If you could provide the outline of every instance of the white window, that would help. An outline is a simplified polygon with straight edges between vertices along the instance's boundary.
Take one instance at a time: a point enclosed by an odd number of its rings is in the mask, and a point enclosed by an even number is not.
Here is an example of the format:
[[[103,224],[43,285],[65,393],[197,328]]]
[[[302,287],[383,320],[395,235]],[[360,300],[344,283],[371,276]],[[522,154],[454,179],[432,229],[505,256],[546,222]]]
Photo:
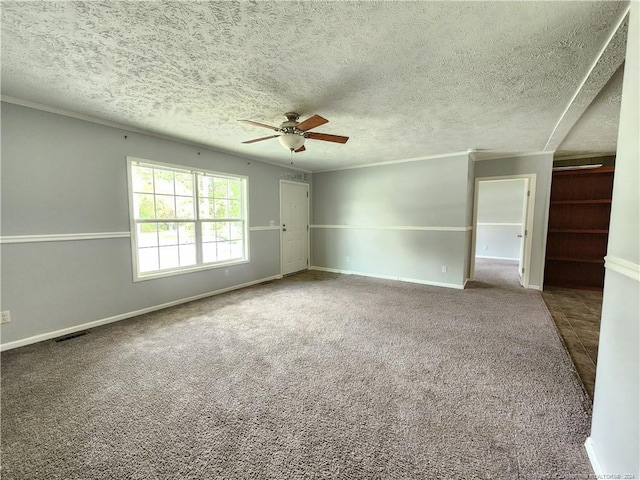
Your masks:
[[[137,280],[244,262],[248,261],[247,208],[247,177],[190,169],[133,158],[127,158],[128,168],[132,245],[135,276]]]

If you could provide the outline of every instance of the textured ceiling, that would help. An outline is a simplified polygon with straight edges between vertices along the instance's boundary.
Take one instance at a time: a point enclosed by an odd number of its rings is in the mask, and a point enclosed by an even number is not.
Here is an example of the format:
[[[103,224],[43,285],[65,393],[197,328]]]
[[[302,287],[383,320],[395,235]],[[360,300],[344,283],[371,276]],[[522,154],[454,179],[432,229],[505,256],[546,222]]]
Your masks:
[[[594,153],[616,152],[619,114],[620,110],[624,68],[622,65],[615,74],[594,100],[591,106],[573,127],[560,146],[557,152],[557,156],[570,156]]]
[[[2,2],[2,95],[67,110],[273,162],[289,163],[289,154],[275,139],[245,146],[241,141],[269,135],[269,130],[236,122],[243,118],[278,126],[284,112],[294,110],[305,118],[317,112],[331,121],[313,131],[351,136],[346,146],[307,139],[307,151],[294,156],[296,166],[316,171],[371,163],[423,157],[473,149],[498,152],[543,150],[626,9],[627,2],[105,2]],[[624,42],[611,48],[613,56],[624,56]]]

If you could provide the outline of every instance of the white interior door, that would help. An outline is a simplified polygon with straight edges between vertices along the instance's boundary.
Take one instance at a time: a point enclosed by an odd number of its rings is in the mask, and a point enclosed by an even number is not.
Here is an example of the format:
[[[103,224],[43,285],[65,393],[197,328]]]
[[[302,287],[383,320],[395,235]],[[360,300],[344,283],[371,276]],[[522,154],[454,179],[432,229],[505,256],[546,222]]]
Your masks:
[[[280,181],[281,230],[281,244],[282,274],[284,275],[300,271],[308,268],[308,247],[309,201],[308,196],[309,188],[307,184],[285,181]]]

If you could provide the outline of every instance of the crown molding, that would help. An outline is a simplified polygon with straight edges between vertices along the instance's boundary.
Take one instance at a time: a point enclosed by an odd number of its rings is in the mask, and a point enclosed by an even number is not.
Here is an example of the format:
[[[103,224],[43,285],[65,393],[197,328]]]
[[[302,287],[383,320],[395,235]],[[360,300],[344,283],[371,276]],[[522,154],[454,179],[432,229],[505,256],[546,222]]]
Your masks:
[[[475,151],[470,151],[470,156],[474,162],[492,160],[496,160],[512,158],[516,158],[549,154],[553,155],[555,153],[552,151],[548,151],[544,150],[540,151],[520,152],[514,153],[500,153],[496,152],[494,156],[488,151],[477,151],[473,150]],[[479,153],[484,158],[478,158]],[[486,159],[483,155],[487,155]]]
[[[218,149],[212,146],[187,140],[174,136],[159,133],[152,131],[110,121],[89,115],[79,113],[68,110],[10,96],[1,94],[0,101],[37,110],[72,118],[121,130],[131,133],[135,133],[202,149],[233,156],[245,160],[251,160],[276,166],[278,167],[310,174],[314,172],[309,170],[296,167],[292,168],[280,163],[273,162],[254,156],[240,156],[236,153]]]
[[[398,164],[437,159],[468,155],[470,151],[462,151],[456,152],[442,154],[425,156],[405,159],[394,160],[364,164],[345,167],[334,168],[323,170],[315,170],[314,173],[321,173],[354,169],[376,167],[381,166]]]

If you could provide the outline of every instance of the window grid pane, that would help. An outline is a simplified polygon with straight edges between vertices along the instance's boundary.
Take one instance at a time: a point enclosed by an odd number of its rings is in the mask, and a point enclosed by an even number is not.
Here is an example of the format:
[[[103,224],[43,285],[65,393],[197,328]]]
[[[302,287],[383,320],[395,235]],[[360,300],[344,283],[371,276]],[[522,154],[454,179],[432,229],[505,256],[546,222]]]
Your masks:
[[[132,209],[136,224],[134,236],[138,253],[138,271],[142,273],[176,269],[198,265],[197,250],[201,251],[203,264],[245,259],[246,223],[244,219],[244,199],[245,179],[194,172],[189,172],[133,163],[131,169]]]
[[[245,251],[244,246],[244,222],[214,221],[202,221],[202,237],[203,263],[211,263],[244,258]]]

